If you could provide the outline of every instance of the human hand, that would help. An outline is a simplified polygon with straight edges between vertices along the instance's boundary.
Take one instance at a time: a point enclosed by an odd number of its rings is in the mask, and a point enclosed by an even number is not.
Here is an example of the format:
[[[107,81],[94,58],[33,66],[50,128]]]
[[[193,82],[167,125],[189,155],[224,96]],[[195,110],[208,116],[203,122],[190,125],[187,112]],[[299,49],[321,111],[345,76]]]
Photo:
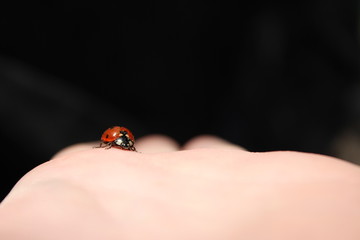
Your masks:
[[[51,160],[32,170],[19,181],[0,206],[0,239],[8,240],[89,239],[144,239],[148,240],[175,239],[217,240],[250,239],[360,239],[360,167],[331,157],[313,154],[293,152],[278,152],[252,153],[218,138],[211,136],[198,137],[191,140],[179,151],[179,147],[172,139],[162,136],[150,136],[139,140],[135,145],[141,153],[111,149],[93,149],[91,145],[85,144],[72,146],[59,153]]]

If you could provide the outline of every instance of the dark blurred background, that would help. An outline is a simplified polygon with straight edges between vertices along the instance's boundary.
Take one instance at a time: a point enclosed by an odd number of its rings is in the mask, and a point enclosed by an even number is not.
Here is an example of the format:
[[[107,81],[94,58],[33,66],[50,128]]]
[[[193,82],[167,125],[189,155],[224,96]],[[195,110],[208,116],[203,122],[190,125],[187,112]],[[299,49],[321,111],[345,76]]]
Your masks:
[[[360,157],[360,88],[358,70],[359,45],[357,29],[358,18],[356,1],[314,1],[282,4],[266,1],[239,2],[223,1],[216,3],[194,0],[184,1],[126,1],[112,4],[71,1],[45,5],[8,3],[0,6],[0,69],[1,143],[3,156],[1,160],[1,200],[23,174],[45,161],[62,148],[78,142],[97,140],[106,128],[113,125],[127,126],[138,137],[153,133],[167,134],[182,143],[198,134],[215,134],[253,151],[292,150],[320,153],[340,157],[356,163]]]

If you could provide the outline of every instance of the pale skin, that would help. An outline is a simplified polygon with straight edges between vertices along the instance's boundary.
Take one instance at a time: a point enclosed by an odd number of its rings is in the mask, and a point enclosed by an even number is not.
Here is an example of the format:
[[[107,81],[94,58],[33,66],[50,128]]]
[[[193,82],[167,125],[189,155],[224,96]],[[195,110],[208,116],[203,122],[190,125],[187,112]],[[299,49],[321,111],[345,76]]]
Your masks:
[[[297,239],[360,240],[360,167],[336,158],[314,154],[284,151],[257,153],[250,152],[215,136],[198,136],[181,147],[171,138],[160,135],[151,135],[138,140],[135,145],[139,152],[125,151],[113,148],[106,150],[92,147],[97,143],[73,145],[55,155],[52,159],[29,172],[20,180],[0,205],[0,239],[9,240],[62,240],[83,239],[160,240],[164,239],[209,240],[261,239],[292,240]]]

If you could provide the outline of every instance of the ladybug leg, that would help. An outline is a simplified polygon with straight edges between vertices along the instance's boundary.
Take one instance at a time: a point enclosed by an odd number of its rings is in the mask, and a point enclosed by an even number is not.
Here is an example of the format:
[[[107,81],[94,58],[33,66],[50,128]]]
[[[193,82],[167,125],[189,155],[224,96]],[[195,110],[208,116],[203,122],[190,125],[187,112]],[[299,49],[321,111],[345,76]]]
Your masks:
[[[92,148],[101,148],[110,149],[112,147],[112,143],[110,142],[100,142],[99,146],[95,146]]]
[[[92,148],[102,148],[102,143],[104,142],[100,142],[99,146],[95,146]]]
[[[109,143],[105,143],[106,146],[104,148],[107,150],[111,148],[112,147],[112,143],[110,141]]]

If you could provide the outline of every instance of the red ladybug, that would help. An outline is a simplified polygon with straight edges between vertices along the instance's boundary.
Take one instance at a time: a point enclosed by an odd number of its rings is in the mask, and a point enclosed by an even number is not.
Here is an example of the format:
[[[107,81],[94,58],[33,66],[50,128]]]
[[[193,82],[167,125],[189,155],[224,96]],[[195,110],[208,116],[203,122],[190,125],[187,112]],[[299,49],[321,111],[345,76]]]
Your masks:
[[[114,126],[114,127],[109,128],[102,134],[101,139],[100,148],[104,146],[103,145],[104,143],[106,149],[110,149],[112,147],[116,147],[124,150],[135,151],[136,151],[135,147],[134,146],[135,140],[133,135],[130,130],[126,129],[128,128],[118,126]]]

